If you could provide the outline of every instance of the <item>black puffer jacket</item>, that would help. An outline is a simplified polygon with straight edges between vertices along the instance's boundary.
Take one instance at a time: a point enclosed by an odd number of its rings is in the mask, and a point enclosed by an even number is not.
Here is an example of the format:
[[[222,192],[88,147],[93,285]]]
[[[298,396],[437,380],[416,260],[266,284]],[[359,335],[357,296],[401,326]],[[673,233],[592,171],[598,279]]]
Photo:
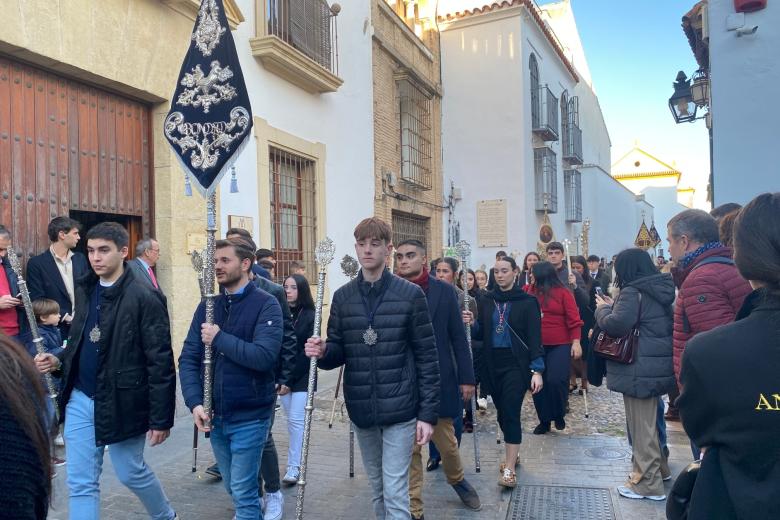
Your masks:
[[[320,368],[331,369],[344,365],[344,394],[350,419],[359,427],[364,428],[394,424],[416,419],[433,424],[437,423],[440,395],[440,383],[437,351],[425,295],[420,287],[385,271],[381,279],[373,284],[369,295],[369,283],[363,281],[362,272],[353,280],[335,292],[330,312],[326,354],[320,361]],[[370,305],[384,292],[375,315],[373,327],[378,335],[378,343],[370,347],[363,342],[363,334],[369,325],[361,291],[361,283]]]
[[[253,281],[257,287],[273,296],[277,301],[281,308],[283,320],[283,335],[281,349],[279,358],[275,372],[277,384],[292,387],[293,382],[295,377],[293,373],[296,365],[297,340],[291,313],[283,287],[261,276],[256,276]]]
[[[640,278],[622,288],[619,295],[612,306],[602,306],[596,310],[595,315],[598,327],[609,335],[616,337],[628,334],[639,319],[639,345],[632,364],[623,364],[607,361],[607,386],[611,390],[642,399],[662,395],[674,389],[676,382],[674,375],[672,356],[673,303],[675,296],[675,288],[670,274],[658,274]],[[639,309],[641,293],[641,315]]]
[[[176,379],[168,314],[160,293],[136,278],[135,271],[125,268],[124,273],[113,285],[101,291],[100,330],[101,334],[97,365],[94,423],[96,445],[101,446],[118,442],[145,433],[149,430],[166,430],[172,428],[174,419]],[[64,419],[65,408],[77,378],[79,354],[92,292],[98,282],[98,277],[90,271],[88,275],[77,281],[75,289],[76,313],[70,328],[69,347],[58,356],[62,361],[63,391],[59,400],[60,418]]]

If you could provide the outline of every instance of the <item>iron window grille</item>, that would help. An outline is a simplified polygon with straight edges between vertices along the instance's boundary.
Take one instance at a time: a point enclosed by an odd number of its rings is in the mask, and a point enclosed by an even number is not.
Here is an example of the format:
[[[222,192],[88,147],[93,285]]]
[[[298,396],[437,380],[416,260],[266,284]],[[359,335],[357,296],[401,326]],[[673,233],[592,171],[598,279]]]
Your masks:
[[[564,170],[564,183],[566,210],[566,222],[582,222],[582,198],[581,175],[581,171],[570,169],[572,170]]]
[[[531,54],[529,60],[529,68],[531,103],[532,131],[536,128],[541,118],[540,113],[540,107],[541,107],[539,98],[540,88],[538,64],[534,54]]]
[[[315,162],[311,160],[278,148],[271,147],[269,160],[270,178],[270,198],[271,248],[277,261],[273,280],[281,284],[286,276],[290,274],[290,262],[297,261],[304,265],[307,273],[315,273],[314,251],[316,244],[315,180]]]
[[[535,209],[538,211],[546,211],[549,213],[555,213],[558,211],[557,188],[557,173],[556,154],[548,147],[534,149],[535,203]]]
[[[393,244],[399,244],[405,240],[413,239],[418,240],[427,248],[428,244],[429,224],[429,218],[423,217],[412,214],[392,211],[392,220]]]
[[[402,79],[397,82],[399,98],[401,158],[401,180],[416,187],[427,190],[432,189],[432,127],[431,123],[432,103],[431,97],[424,92],[408,79]]]
[[[275,35],[332,73],[338,76],[338,63],[336,14],[328,4],[326,0],[263,0],[266,2],[267,34]]]
[[[533,132],[539,136],[544,142],[557,141],[559,137],[558,112],[558,100],[546,84],[537,89],[537,95],[532,97],[532,114]]]
[[[573,96],[567,100],[562,94],[561,101],[562,146],[562,159],[573,165],[579,165],[583,164],[582,144],[582,132],[579,125],[578,96]]]

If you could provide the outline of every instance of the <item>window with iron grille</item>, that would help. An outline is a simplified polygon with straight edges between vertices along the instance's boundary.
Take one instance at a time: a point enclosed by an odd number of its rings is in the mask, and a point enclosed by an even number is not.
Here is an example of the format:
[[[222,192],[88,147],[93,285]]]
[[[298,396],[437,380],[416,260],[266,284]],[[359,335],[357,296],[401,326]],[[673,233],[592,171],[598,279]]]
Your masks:
[[[535,203],[535,209],[538,211],[546,211],[550,213],[556,213],[558,209],[557,202],[557,173],[556,154],[548,147],[534,149]]]
[[[531,54],[529,60],[530,79],[531,101],[532,129],[538,128],[540,123],[541,115],[539,72],[537,61],[534,54]]]
[[[399,244],[405,240],[414,239],[422,242],[428,248],[429,218],[418,216],[417,215],[393,211],[392,218],[393,244]]]
[[[337,44],[336,15],[331,9],[326,0],[264,0],[266,4],[266,15],[269,35],[275,35],[320,65],[334,74],[338,74],[337,57]]]
[[[276,259],[274,281],[281,283],[284,277],[291,273],[290,263],[296,261],[304,264],[308,273],[315,273],[314,251],[316,242],[315,183],[315,162],[311,160],[283,150],[271,147],[269,160],[270,178],[270,194],[271,248]]]
[[[566,221],[571,222],[582,222],[582,199],[581,176],[581,172],[577,170],[564,170],[564,183],[566,210]]]
[[[397,82],[399,97],[401,158],[401,180],[422,189],[432,189],[432,129],[431,122],[432,102],[431,98],[409,80],[404,79]]]
[[[562,148],[562,159],[572,165],[579,164],[583,164],[582,145],[582,132],[579,126],[578,96],[573,96],[567,99],[562,96],[561,101]]]

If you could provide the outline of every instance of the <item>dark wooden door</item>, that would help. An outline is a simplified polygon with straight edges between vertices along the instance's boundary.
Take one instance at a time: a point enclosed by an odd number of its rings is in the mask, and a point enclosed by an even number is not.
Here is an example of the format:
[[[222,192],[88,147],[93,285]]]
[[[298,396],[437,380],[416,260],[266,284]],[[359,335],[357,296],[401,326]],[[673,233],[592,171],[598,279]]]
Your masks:
[[[141,234],[148,236],[151,231],[151,157],[149,108],[142,103],[11,60],[0,58],[0,222],[12,231],[14,248],[26,258],[48,248],[47,225],[53,217],[78,212],[140,218]]]

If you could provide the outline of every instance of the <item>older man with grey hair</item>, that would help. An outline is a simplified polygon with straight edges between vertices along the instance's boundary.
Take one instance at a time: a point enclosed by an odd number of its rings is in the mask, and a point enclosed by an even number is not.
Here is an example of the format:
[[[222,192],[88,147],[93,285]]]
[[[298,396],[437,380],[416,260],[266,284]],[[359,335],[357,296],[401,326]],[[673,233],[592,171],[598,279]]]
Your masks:
[[[135,258],[128,262],[128,267],[136,271],[139,279],[147,283],[162,293],[153,269],[156,265],[159,259],[160,251],[159,243],[153,238],[145,238],[138,242],[135,249]]]

